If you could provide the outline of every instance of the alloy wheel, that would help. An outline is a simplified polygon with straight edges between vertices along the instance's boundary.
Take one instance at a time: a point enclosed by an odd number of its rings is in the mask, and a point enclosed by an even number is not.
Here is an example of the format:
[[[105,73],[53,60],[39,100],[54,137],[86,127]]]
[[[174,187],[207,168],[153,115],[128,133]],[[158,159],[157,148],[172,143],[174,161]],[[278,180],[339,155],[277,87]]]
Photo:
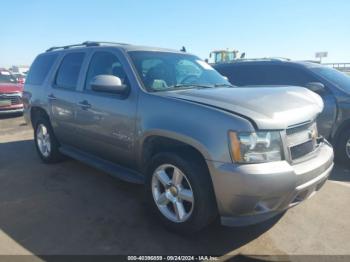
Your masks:
[[[45,157],[49,157],[49,156],[51,152],[51,142],[49,133],[45,125],[41,124],[40,123],[37,127],[36,134],[36,139],[37,145],[41,154]]]
[[[176,223],[185,222],[191,215],[193,211],[194,205],[194,196],[192,188],[188,179],[184,173],[180,169],[173,165],[169,164],[163,164],[156,169],[153,174],[152,179],[152,190],[153,198],[158,208],[163,215],[168,219]]]

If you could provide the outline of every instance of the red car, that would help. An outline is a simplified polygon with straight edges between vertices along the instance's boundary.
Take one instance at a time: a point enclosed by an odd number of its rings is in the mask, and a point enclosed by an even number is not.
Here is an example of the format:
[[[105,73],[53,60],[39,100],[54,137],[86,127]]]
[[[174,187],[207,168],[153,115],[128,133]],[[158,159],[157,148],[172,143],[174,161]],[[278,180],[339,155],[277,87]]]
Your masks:
[[[23,89],[23,85],[19,83],[15,77],[7,70],[0,68],[0,114],[17,113],[23,113],[23,104],[22,99]]]

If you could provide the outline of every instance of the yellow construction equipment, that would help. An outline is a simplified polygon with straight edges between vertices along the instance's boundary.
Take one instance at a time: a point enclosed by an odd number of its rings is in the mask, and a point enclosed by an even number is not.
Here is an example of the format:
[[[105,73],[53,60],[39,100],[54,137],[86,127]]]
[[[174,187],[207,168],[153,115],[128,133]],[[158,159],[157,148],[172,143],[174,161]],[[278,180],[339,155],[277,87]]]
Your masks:
[[[240,54],[240,53],[238,50],[234,49],[230,49],[226,48],[228,49],[215,50],[210,53],[209,58],[209,62],[212,63],[216,64],[217,63],[224,63],[231,62],[237,59],[241,59],[245,57],[245,53]]]

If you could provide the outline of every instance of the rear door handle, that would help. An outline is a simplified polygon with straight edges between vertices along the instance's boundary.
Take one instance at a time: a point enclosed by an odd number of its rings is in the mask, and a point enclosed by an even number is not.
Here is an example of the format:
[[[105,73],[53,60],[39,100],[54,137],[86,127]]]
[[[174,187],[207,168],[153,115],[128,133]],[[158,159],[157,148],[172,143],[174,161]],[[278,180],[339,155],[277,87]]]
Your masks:
[[[86,110],[87,109],[91,108],[91,104],[86,100],[82,100],[84,101],[78,102],[78,106],[82,107],[81,108]]]
[[[48,99],[51,100],[57,100],[57,98],[54,94],[50,94],[49,96],[48,94]]]

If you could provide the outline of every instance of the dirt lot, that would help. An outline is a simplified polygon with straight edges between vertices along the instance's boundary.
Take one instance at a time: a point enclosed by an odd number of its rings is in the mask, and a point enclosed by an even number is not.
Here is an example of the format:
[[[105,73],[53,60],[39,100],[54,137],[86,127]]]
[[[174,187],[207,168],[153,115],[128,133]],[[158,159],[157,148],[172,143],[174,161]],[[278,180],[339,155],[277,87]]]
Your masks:
[[[144,202],[142,186],[124,183],[76,161],[70,160],[54,165],[45,165],[39,159],[34,148],[31,128],[25,125],[22,117],[7,118],[1,117],[0,122],[0,254],[145,254],[192,254],[233,255],[237,254],[250,255],[289,255],[302,254],[313,255],[324,254],[331,255],[335,254],[340,255],[350,254],[350,171],[337,166],[330,179],[321,191],[308,201],[288,211],[282,218],[272,220],[260,225],[241,228],[230,228],[214,225],[195,236],[186,237],[167,232],[149,212]]]

